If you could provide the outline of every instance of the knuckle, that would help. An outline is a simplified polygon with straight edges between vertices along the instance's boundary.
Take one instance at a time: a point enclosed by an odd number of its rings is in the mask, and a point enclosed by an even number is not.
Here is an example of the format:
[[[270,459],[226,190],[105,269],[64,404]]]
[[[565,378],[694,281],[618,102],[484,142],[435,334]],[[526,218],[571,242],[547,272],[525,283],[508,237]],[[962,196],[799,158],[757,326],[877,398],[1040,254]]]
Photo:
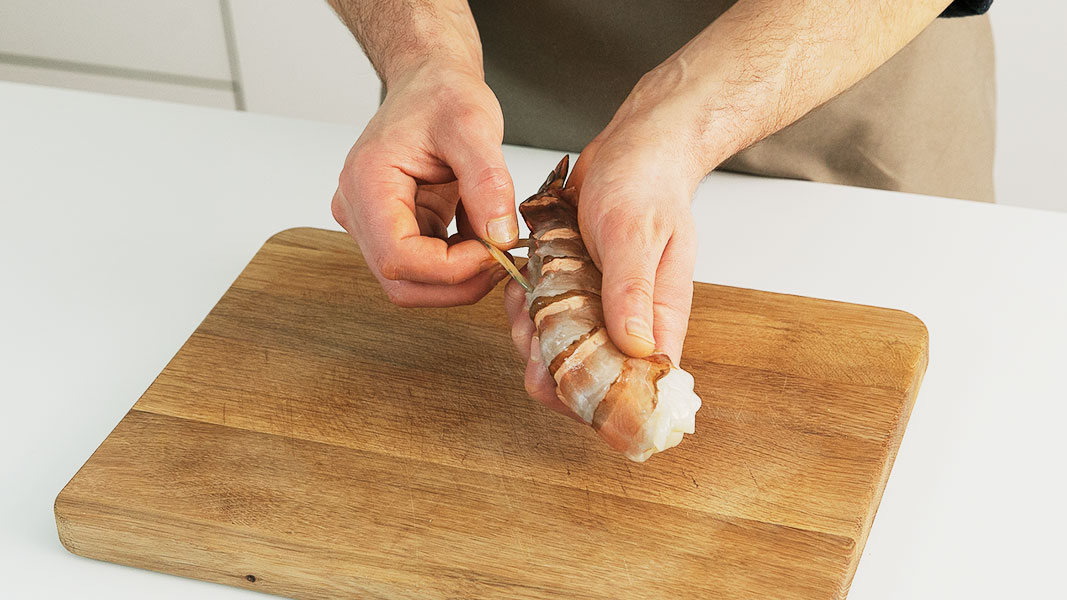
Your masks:
[[[457,140],[479,140],[491,133],[494,133],[497,128],[489,113],[482,107],[466,98],[458,99],[447,104],[450,108],[442,115],[438,125],[440,132],[445,133],[447,138]]]
[[[501,167],[485,167],[479,174],[473,184],[473,189],[481,193],[488,195],[496,195],[510,192],[512,184],[509,174],[505,168]]]
[[[531,340],[531,330],[532,326],[525,323],[520,320],[516,320],[511,327],[511,338],[518,351],[524,355],[529,352]]]
[[[486,119],[485,112],[475,105],[467,103],[457,107],[452,117],[452,122],[456,127],[469,133],[477,133],[481,131],[485,125]]]
[[[681,326],[685,327],[688,323],[691,310],[689,303],[681,304],[674,302],[656,302],[654,308],[656,315],[656,322],[666,324],[671,327]]]
[[[451,103],[452,107],[443,123],[464,139],[487,140],[495,140],[499,142],[503,136],[503,123],[501,114],[498,108],[470,97],[466,96]]]
[[[458,298],[455,303],[456,306],[466,306],[471,305],[475,303],[481,298],[481,294],[476,291],[472,291],[464,294]]]
[[[532,380],[532,377],[528,376],[524,378],[524,387],[527,394],[531,397],[538,398],[542,395],[542,391],[539,386],[538,382]]]
[[[636,276],[628,276],[621,279],[615,283],[614,290],[620,294],[630,303],[637,304],[639,303],[650,308],[653,302],[653,283],[644,277]]]
[[[388,301],[398,305],[403,299],[403,295],[397,286],[386,283],[382,283],[382,290],[385,291],[385,297],[390,300]]]
[[[347,208],[345,204],[344,196],[338,190],[333,197],[331,204],[331,213],[335,221],[346,230],[349,230]]]
[[[363,197],[362,186],[373,166],[369,158],[365,158],[362,154],[354,151],[348,158],[338,177],[337,188],[331,206],[331,212],[338,223],[344,226],[346,222],[351,222],[346,210],[353,205],[358,205]]]
[[[518,309],[521,303],[525,303],[526,295],[526,291],[516,281],[512,280],[506,284],[504,291],[504,297],[506,306],[510,309]]]
[[[389,301],[395,305],[403,307],[405,306],[406,296],[403,292],[402,288],[398,286],[387,283],[383,284],[383,288]]]
[[[376,269],[384,279],[395,281],[402,279],[401,268],[397,261],[386,255],[380,253],[374,260]]]
[[[481,273],[470,273],[465,265],[458,265],[445,267],[444,263],[447,259],[441,257],[441,263],[436,267],[432,267],[427,265],[419,271],[425,271],[431,279],[427,279],[427,283],[434,283],[439,285],[454,286],[470,283],[471,284],[475,283],[472,279]],[[476,301],[478,297],[475,289],[465,295],[474,295]]]
[[[377,154],[374,149],[367,144],[361,144],[354,147],[350,152],[347,158],[341,175],[342,179],[358,180],[361,174],[371,169],[375,163],[375,158]]]
[[[621,202],[607,209],[599,220],[598,227],[598,232],[602,238],[620,240],[633,247],[641,248],[652,245],[661,235],[661,227],[657,224],[653,214],[647,208],[631,202]]]

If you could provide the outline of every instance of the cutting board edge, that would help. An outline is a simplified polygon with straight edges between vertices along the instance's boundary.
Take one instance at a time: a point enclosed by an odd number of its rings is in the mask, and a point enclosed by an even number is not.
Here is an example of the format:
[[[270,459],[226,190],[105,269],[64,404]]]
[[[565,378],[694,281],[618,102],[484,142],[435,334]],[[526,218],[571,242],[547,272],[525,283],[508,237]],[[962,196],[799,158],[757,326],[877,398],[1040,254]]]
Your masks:
[[[905,311],[899,311],[911,316],[921,325],[924,334],[922,350],[915,368],[915,374],[909,386],[899,414],[896,420],[897,428],[889,438],[886,450],[887,456],[867,515],[864,521],[864,526],[855,540],[856,544],[847,574],[836,598],[845,599],[849,592],[876,517],[904,435],[929,363],[928,331],[921,319]]]
[[[73,493],[71,489],[73,484],[91,463],[119,426],[135,408],[131,406],[93,451],[72,476],[68,480],[57,494],[53,502],[53,513],[56,523],[58,538],[63,547],[73,554],[81,556],[85,556],[76,550],[75,545],[69,534],[69,527],[66,527],[66,520],[61,510],[61,505],[68,500]]]
[[[332,556],[336,549],[304,538],[291,538],[282,538],[257,529],[243,531],[240,525],[229,525],[153,509],[100,500],[82,491],[75,491],[71,485],[82,471],[78,472],[54,501],[54,514],[61,544],[69,553],[85,558],[192,579],[284,596],[305,592],[308,588],[294,582],[302,574],[285,572],[285,557],[294,552],[316,553],[324,560]],[[223,544],[204,544],[207,536],[222,530],[254,540],[253,548],[278,548],[278,552],[227,550]],[[359,577],[360,586],[376,590],[386,588],[387,597],[408,597],[391,595],[400,589],[392,577],[379,577],[384,571],[379,567],[368,566],[369,572]],[[794,530],[845,543],[855,549],[857,542],[855,536],[798,528],[783,524],[763,523],[787,530]],[[847,586],[851,557],[842,554],[842,568],[827,585]],[[733,522],[750,522],[744,517],[707,513],[708,517]],[[123,422],[139,413],[155,415],[160,413],[134,409],[123,417]],[[171,547],[170,553],[145,553],[144,547],[162,548]],[[333,587],[351,591],[349,578],[346,583],[332,583]],[[299,597],[330,598],[337,596],[328,594]],[[189,559],[187,554],[200,554],[195,558]],[[249,431],[259,435],[275,435]]]
[[[225,573],[214,563],[214,568],[203,561],[186,561],[157,558],[155,563],[144,559],[145,554],[128,545],[118,544],[105,545],[91,542],[82,544],[72,520],[64,513],[80,504],[86,511],[101,515],[108,514],[100,502],[88,502],[61,492],[54,503],[54,511],[61,544],[71,554],[84,558],[193,580],[219,584],[280,596],[289,592],[284,589],[263,589],[263,576],[238,570],[231,573]],[[159,529],[162,519],[132,518],[126,513],[127,529],[112,528],[108,531],[126,535],[125,539],[135,538],[144,541],[178,543],[190,539],[179,535],[165,536],[163,532],[155,538],[136,534],[136,526]],[[248,553],[215,549],[213,553],[230,557],[231,562],[238,562],[237,557],[247,557]],[[117,505],[107,505],[115,516],[125,512],[125,508]],[[177,527],[178,523],[166,523],[166,527]]]

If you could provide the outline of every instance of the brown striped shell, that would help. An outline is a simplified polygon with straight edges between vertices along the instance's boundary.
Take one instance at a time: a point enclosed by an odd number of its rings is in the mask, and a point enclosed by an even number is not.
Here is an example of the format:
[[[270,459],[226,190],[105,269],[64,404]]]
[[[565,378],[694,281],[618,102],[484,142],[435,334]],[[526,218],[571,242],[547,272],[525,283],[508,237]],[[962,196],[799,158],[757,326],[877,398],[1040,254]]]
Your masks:
[[[519,209],[531,232],[528,274],[532,289],[527,296],[530,316],[537,327],[543,357],[557,383],[557,394],[564,403],[589,424],[616,450],[630,452],[645,423],[658,403],[656,382],[673,367],[670,359],[661,353],[642,358],[628,357],[617,348],[607,335],[600,296],[602,275],[588,254],[578,228],[577,206],[573,190],[564,188],[569,158],[565,157],[536,194],[522,203]]]

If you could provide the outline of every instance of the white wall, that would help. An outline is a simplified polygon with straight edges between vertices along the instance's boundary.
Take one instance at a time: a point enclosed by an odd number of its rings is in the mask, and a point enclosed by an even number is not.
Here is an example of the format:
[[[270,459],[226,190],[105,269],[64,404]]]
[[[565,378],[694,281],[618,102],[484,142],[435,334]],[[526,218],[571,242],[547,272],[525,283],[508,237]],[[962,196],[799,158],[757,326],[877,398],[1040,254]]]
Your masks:
[[[0,0],[0,78],[28,82],[351,124],[360,129],[374,113],[380,91],[377,79],[360,49],[323,0]],[[998,68],[998,148],[995,178],[999,203],[1067,211],[1067,192],[1060,176],[1067,161],[1067,120],[1062,109],[1067,92],[1067,4],[1053,0],[997,1],[992,10]]]
[[[998,88],[997,97],[997,149],[995,175],[997,201],[1006,204],[1067,211],[1067,96],[1067,3],[1057,0],[998,0],[991,11],[996,48]]]
[[[247,110],[271,114],[354,124],[362,128],[374,113],[379,101],[380,84],[374,70],[349,32],[324,0],[230,0],[233,17],[235,44]]]

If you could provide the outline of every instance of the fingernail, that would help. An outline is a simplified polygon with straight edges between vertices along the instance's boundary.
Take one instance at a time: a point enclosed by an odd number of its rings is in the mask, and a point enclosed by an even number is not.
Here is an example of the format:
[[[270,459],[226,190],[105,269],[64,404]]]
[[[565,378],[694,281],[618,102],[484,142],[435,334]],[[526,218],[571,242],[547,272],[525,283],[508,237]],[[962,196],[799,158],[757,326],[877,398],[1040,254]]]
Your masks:
[[[653,347],[655,346],[652,330],[648,323],[642,319],[635,317],[631,317],[625,321],[626,332],[630,335],[646,342]]]
[[[492,279],[491,280],[493,285],[497,284],[508,276],[508,272],[501,267],[500,270],[492,275]]]
[[[505,245],[516,239],[518,235],[517,222],[510,216],[505,216],[488,221],[487,226],[487,232],[490,240],[496,244],[501,245]]]

